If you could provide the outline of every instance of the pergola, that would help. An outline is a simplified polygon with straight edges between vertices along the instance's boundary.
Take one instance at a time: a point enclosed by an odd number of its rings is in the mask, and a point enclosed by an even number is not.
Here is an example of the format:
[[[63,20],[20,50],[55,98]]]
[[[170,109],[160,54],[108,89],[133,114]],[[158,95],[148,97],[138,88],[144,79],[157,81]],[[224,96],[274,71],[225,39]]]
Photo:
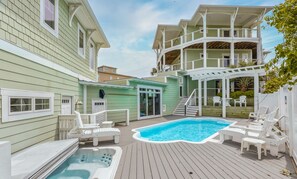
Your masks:
[[[193,80],[198,80],[198,98],[199,116],[202,116],[202,81],[204,84],[204,105],[207,106],[207,81],[218,79],[222,79],[222,117],[226,117],[226,98],[230,98],[230,79],[241,77],[254,77],[254,110],[257,111],[258,109],[258,103],[259,81],[259,76],[264,76],[265,74],[264,65],[259,65],[255,66],[251,66],[231,69],[222,69],[214,71],[215,70],[193,70],[188,72],[188,76],[189,74]]]

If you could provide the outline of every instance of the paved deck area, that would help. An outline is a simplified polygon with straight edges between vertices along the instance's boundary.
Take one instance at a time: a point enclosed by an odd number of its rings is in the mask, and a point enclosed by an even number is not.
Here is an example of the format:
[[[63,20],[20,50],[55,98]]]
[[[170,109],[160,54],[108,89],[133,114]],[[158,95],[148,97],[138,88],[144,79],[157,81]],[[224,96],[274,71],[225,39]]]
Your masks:
[[[294,172],[294,168],[292,164],[291,159],[287,154],[280,154],[279,158],[268,155],[267,157],[262,156],[262,160],[258,160],[256,152],[252,150],[241,155],[240,152],[240,144],[229,141],[223,144],[208,142],[204,144],[192,144],[183,142],[163,144],[156,144],[140,142],[133,139],[131,129],[161,122],[178,119],[180,117],[172,116],[164,118],[159,118],[140,121],[135,122],[131,122],[130,126],[121,126],[117,127],[121,130],[121,140],[119,146],[123,148],[123,153],[121,159],[115,178],[120,179],[148,179],[153,178],[160,179],[207,178],[291,178],[297,178],[295,173],[289,177],[280,174],[280,171],[285,168],[289,169],[292,172]],[[110,145],[111,141],[108,141],[99,143],[102,145]],[[248,122],[245,120],[241,120],[237,123],[244,125]]]

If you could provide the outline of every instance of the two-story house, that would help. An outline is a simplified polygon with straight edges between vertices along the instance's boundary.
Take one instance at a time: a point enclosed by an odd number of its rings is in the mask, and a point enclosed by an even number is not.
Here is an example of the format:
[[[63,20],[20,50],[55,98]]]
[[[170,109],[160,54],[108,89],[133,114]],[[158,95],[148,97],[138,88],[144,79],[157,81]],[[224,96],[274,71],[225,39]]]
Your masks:
[[[157,57],[156,63],[159,76],[166,75],[175,75],[180,77],[180,97],[187,97],[180,102],[185,103],[191,101],[186,99],[198,96],[198,102],[194,100],[201,116],[202,114],[202,99],[205,106],[208,106],[208,97],[218,95],[218,88],[227,89],[222,91],[222,99],[230,99],[230,88],[234,89],[234,79],[241,77],[254,77],[255,101],[255,110],[257,107],[257,97],[259,82],[259,75],[264,74],[263,65],[263,53],[261,31],[261,25],[263,18],[272,8],[267,6],[242,6],[208,5],[200,5],[194,14],[191,19],[186,20],[182,19],[177,25],[166,25],[160,24],[158,25],[153,44],[153,49],[156,51]],[[223,111],[226,111],[225,106],[223,101]],[[224,118],[227,112],[223,113]],[[250,68],[244,67],[245,66],[250,66]]]
[[[109,66],[103,65],[104,66],[99,66],[98,69],[98,82],[104,82],[112,80],[117,80],[121,79],[132,78],[132,76],[125,75],[117,73],[117,68]]]
[[[107,48],[110,46],[88,2],[84,0],[37,0],[33,1],[29,0],[17,1],[6,0],[0,2],[0,112],[0,140],[9,140],[12,144],[12,153],[42,141],[55,140],[57,133],[57,119],[59,114],[70,114],[75,110],[79,110],[83,96],[81,80],[88,81],[97,81],[97,55],[100,48]]]

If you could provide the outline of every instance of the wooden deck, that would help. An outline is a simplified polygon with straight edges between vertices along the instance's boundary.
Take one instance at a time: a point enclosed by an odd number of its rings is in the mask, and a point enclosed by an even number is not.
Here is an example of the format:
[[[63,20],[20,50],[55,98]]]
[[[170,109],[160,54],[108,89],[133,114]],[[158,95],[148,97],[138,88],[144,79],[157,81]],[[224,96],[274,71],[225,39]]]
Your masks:
[[[122,147],[123,151],[120,163],[116,175],[115,179],[147,179],[154,178],[159,179],[206,178],[289,178],[296,178],[296,173],[289,177],[280,174],[280,171],[285,168],[289,169],[292,172],[294,172],[294,168],[291,162],[291,158],[285,154],[280,154],[279,158],[268,155],[267,157],[262,156],[262,160],[258,160],[256,152],[252,150],[241,155],[240,152],[240,146],[238,143],[228,142],[221,144],[212,142],[208,142],[204,144],[193,144],[181,142],[176,143],[160,144],[147,143],[134,140],[132,137],[131,129],[178,118],[177,117],[172,116],[168,118],[160,118],[134,122],[132,122],[130,126],[126,127],[122,126],[118,128],[121,130],[121,141],[119,145]],[[102,140],[101,145],[111,145],[110,141],[103,142]],[[247,122],[242,119],[239,123],[244,124]]]

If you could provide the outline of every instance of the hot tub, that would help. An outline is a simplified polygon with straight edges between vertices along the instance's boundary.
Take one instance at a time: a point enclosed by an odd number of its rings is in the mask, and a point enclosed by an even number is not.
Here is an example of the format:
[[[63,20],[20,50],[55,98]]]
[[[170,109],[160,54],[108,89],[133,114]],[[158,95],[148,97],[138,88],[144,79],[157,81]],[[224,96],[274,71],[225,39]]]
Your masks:
[[[79,149],[47,177],[49,179],[79,178],[82,179],[110,179],[114,178],[120,159],[122,151],[120,147],[96,147],[92,148],[83,148]]]

